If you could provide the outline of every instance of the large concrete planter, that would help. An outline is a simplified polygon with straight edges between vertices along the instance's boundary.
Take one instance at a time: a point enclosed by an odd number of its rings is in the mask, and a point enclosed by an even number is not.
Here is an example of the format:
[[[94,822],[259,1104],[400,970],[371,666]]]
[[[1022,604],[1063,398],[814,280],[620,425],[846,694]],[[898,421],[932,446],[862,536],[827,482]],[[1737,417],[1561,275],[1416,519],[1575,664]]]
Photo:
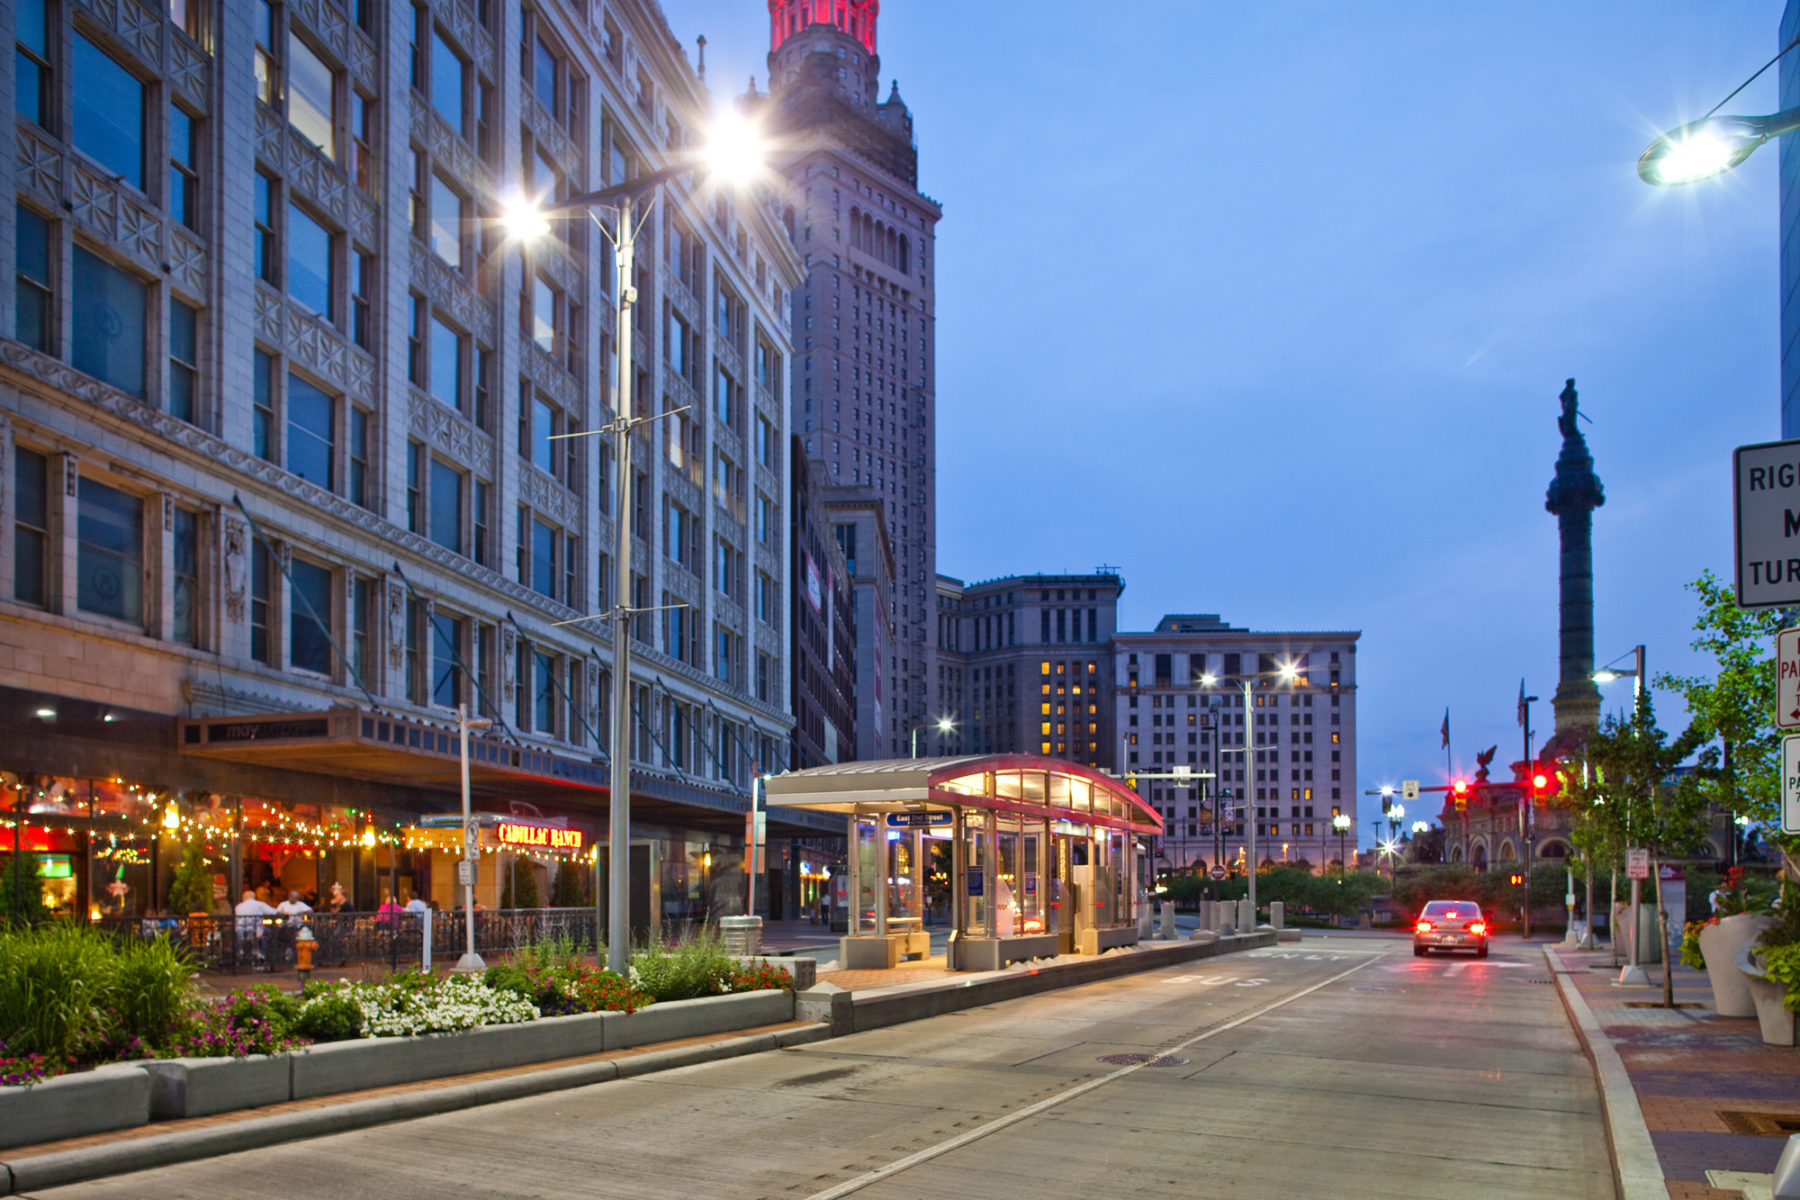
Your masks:
[[[242,1058],[180,1058],[145,1061],[137,1065],[151,1077],[150,1116],[158,1120],[186,1118],[286,1102],[291,1094],[291,1069],[288,1054],[247,1056]]]
[[[1734,966],[1739,948],[1752,941],[1773,922],[1764,914],[1740,913],[1722,919],[1701,929],[1698,936],[1701,953],[1708,967],[1706,974],[1712,989],[1717,1016],[1747,1018],[1755,1015],[1756,1011],[1745,976]]]
[[[144,1125],[149,1121],[151,1078],[135,1064],[114,1064],[89,1071],[55,1078],[31,1086],[0,1087],[0,1148],[35,1144]]]
[[[1735,961],[1737,968],[1746,980],[1754,1004],[1762,1038],[1766,1045],[1791,1046],[1800,1045],[1800,1015],[1788,1009],[1785,1004],[1786,986],[1764,976],[1757,961],[1752,956],[1750,944],[1746,942],[1739,948]]]

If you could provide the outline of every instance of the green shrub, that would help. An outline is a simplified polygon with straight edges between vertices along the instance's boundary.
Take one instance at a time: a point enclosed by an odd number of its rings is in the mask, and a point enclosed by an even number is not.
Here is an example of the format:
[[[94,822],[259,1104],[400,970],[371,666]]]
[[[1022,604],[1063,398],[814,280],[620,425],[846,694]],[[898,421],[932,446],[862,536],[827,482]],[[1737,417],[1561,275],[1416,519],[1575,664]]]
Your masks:
[[[716,994],[729,990],[738,970],[735,960],[725,951],[716,934],[708,930],[694,937],[685,939],[672,948],[660,943],[649,943],[634,955],[632,966],[633,984],[660,1002]]]
[[[360,1006],[341,988],[335,988],[304,1000],[293,1028],[296,1033],[315,1042],[330,1042],[350,1040],[362,1037],[364,1033],[364,1018]]]
[[[66,1061],[90,1055],[111,1039],[114,1023],[107,1001],[116,952],[110,942],[82,926],[56,923],[34,929],[0,932],[0,1038],[13,1054],[39,1054]]]
[[[49,912],[43,900],[42,885],[37,876],[39,855],[27,853],[7,854],[4,869],[0,869],[0,928],[12,923],[21,926],[42,923],[49,919]]]
[[[555,907],[582,907],[588,903],[587,888],[590,874],[575,863],[564,860],[558,862],[552,881],[550,893],[550,906]]]
[[[501,909],[534,909],[539,907],[540,902],[535,868],[531,861],[519,855],[513,855],[505,874],[501,902]]]
[[[1784,1004],[1792,1011],[1800,1013],[1800,943],[1790,943],[1760,951],[1764,975],[1771,980],[1784,985],[1786,989]]]
[[[151,941],[130,941],[119,946],[109,1000],[118,1025],[118,1039],[137,1039],[148,1045],[158,1045],[179,1020],[189,999],[189,986],[197,968],[182,949],[163,934]]]
[[[174,875],[168,896],[169,909],[174,914],[211,913],[213,906],[212,877],[206,863],[202,838],[194,836],[185,843],[182,859]]]
[[[295,1028],[301,1009],[301,1000],[266,984],[229,992],[225,997],[203,1001],[191,1008],[166,1045],[158,1048],[173,1057],[240,1057],[256,1054],[275,1054],[303,1044]]]

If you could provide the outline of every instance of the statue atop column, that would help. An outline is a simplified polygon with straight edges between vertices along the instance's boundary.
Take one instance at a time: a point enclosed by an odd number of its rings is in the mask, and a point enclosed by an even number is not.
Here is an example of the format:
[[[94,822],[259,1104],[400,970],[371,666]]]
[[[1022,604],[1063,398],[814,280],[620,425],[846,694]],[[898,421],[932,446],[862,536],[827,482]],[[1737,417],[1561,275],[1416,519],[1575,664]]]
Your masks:
[[[1586,734],[1599,726],[1600,692],[1592,677],[1594,669],[1592,511],[1604,503],[1604,490],[1577,422],[1581,417],[1574,379],[1569,379],[1559,398],[1563,407],[1557,423],[1563,439],[1546,500],[1546,509],[1558,518],[1560,541],[1560,675],[1554,698],[1555,733],[1541,756],[1547,760],[1568,752],[1585,741]]]

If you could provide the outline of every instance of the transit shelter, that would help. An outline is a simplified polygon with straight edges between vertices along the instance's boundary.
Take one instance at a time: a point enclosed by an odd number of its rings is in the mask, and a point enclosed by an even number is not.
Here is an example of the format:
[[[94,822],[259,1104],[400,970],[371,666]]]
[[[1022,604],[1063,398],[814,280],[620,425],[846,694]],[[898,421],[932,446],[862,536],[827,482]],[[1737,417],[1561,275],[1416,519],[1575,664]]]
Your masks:
[[[1068,953],[1092,954],[1139,941],[1141,840],[1162,833],[1161,817],[1120,780],[1066,760],[1018,755],[986,755],[842,763],[785,773],[766,780],[765,794],[771,814],[784,808],[843,814],[847,822],[849,915],[840,960],[845,969],[894,966],[903,958],[928,956],[927,907],[947,908],[952,927],[947,957],[950,969],[988,970],[1012,961]]]

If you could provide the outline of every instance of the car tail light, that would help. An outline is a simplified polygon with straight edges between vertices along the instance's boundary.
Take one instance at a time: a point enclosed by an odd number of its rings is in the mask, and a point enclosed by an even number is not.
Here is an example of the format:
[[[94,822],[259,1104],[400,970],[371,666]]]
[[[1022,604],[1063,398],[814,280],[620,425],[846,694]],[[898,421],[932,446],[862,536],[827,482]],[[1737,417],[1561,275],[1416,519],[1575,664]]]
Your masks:
[[[1468,926],[1468,931],[1473,934],[1485,934],[1486,930],[1486,926],[1484,922],[1477,921],[1472,923]]]
[[[1421,933],[1427,933],[1434,931],[1434,926],[1432,922],[1421,920],[1416,924],[1416,932]]]

